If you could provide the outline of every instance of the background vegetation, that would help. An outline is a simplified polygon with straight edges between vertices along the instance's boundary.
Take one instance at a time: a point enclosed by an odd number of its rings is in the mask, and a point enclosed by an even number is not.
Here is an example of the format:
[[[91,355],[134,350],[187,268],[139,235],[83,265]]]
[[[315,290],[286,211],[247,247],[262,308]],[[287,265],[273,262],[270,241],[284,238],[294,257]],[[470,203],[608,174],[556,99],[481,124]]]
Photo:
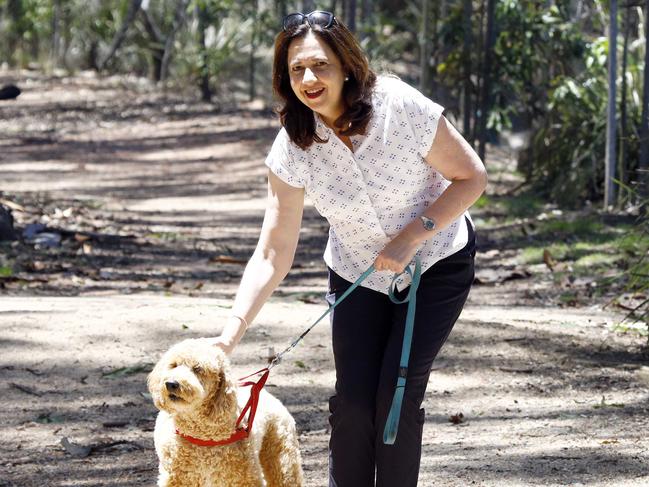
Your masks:
[[[485,159],[487,142],[505,145],[516,159],[522,182],[511,194],[528,203],[519,210],[505,207],[505,218],[531,217],[547,209],[592,212],[604,207],[611,40],[616,39],[614,140],[615,192],[604,212],[623,216],[625,223],[613,222],[625,235],[612,234],[600,226],[599,215],[586,227],[546,228],[557,258],[584,258],[581,235],[596,238],[597,251],[609,254],[581,262],[584,272],[613,266],[621,272],[607,280],[630,293],[645,293],[649,282],[647,222],[649,147],[648,127],[647,26],[649,1],[555,0],[380,0],[305,2],[257,0],[0,0],[0,61],[8,68],[35,69],[62,76],[89,69],[103,75],[134,75],[212,102],[216,111],[257,99],[272,105],[270,78],[273,40],[284,15],[292,11],[330,10],[355,30],[375,69],[395,72],[446,107],[446,113]],[[638,319],[647,319],[647,299],[631,312]],[[508,205],[499,199],[485,197],[479,204]],[[541,259],[540,250],[528,250],[529,259]],[[612,24],[618,31],[612,39],[609,35]]]

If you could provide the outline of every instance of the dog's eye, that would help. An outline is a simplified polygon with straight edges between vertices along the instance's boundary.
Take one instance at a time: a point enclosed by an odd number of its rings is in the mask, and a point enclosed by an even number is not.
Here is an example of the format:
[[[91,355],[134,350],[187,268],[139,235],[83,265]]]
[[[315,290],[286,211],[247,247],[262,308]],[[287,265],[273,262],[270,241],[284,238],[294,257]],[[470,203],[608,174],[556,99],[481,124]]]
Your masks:
[[[170,369],[173,369],[177,367],[177,364],[174,362],[172,362],[169,366]]]
[[[197,374],[201,374],[203,372],[203,368],[200,366],[197,365],[192,368],[193,372]]]

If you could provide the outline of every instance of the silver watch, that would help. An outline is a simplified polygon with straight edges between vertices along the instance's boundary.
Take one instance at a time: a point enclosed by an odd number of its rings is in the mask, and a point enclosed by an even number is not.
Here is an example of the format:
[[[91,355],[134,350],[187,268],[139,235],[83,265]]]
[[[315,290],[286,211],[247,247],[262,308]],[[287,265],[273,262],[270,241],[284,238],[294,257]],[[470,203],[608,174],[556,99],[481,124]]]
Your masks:
[[[421,214],[420,218],[422,222],[423,226],[427,231],[431,231],[435,229],[436,225],[436,222],[432,219],[422,215]]]

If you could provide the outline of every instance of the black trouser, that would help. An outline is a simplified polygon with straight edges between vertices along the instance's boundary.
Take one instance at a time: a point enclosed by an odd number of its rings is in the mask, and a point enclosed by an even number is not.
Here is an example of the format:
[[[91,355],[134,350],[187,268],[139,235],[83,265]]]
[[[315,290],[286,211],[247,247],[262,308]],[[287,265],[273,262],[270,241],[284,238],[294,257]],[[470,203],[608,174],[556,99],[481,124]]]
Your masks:
[[[397,438],[394,445],[383,445],[383,431],[396,385],[402,346],[407,304],[395,305],[386,294],[359,286],[331,313],[333,348],[336,371],[336,394],[329,400],[331,432],[329,467],[329,487],[413,487],[417,485],[420,461],[424,410],[420,409],[433,361],[447,338],[464,305],[474,278],[475,235],[468,220],[469,242],[463,249],[435,264],[423,273],[417,293],[415,323],[407,379]],[[330,269],[328,302],[332,304],[351,284]],[[404,289],[396,296],[401,300],[407,293],[408,289]]]

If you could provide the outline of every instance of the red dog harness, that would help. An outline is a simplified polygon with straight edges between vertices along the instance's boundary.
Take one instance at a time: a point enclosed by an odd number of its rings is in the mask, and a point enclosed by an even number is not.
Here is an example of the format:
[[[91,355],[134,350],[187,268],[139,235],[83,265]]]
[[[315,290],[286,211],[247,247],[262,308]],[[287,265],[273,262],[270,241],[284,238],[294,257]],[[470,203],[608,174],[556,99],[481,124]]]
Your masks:
[[[251,392],[250,398],[241,412],[235,426],[235,431],[229,438],[222,440],[205,440],[186,435],[176,429],[176,434],[193,444],[199,446],[206,446],[206,447],[227,445],[248,438],[252,428],[254,419],[259,401],[260,392],[265,384],[270,372],[269,368],[264,368],[254,373],[239,379],[240,381],[257,375],[262,374],[260,378],[257,382],[249,381],[239,383],[240,387],[251,386]],[[241,426],[243,420],[246,413],[249,413],[247,424],[245,427]]]

